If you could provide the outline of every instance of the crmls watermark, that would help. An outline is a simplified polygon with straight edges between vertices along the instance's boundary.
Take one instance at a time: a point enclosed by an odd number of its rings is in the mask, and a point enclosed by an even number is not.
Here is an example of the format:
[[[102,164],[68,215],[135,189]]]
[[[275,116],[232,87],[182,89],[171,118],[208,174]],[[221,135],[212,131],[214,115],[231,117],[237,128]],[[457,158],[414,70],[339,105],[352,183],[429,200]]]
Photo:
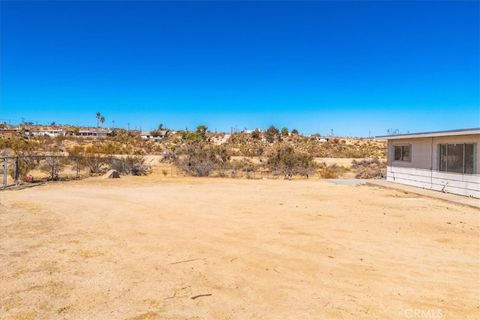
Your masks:
[[[444,315],[441,309],[417,309],[413,308],[411,309],[405,309],[403,313],[406,318],[413,319],[444,319]]]

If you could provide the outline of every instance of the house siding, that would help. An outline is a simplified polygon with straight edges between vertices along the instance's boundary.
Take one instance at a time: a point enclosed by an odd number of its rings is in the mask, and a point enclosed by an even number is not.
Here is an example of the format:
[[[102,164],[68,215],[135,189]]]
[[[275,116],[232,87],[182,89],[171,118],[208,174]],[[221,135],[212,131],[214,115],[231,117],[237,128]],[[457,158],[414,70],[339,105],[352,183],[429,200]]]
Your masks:
[[[405,184],[430,189],[480,198],[480,135],[460,135],[458,136],[450,136],[426,138],[395,139],[388,141],[388,150],[387,181]],[[473,143],[477,144],[476,153],[475,174],[463,174],[443,172],[438,171],[439,168],[438,145],[445,143]],[[411,161],[394,161],[394,145],[411,145]]]

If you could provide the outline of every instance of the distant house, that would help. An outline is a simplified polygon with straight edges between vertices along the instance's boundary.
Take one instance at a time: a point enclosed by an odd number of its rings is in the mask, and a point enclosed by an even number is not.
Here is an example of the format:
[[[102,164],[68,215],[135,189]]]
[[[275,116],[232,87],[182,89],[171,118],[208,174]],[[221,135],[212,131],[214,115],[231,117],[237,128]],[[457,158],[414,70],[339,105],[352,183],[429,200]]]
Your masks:
[[[323,137],[319,134],[312,134],[310,137],[318,141],[324,143],[322,142],[327,142],[331,139],[328,137]]]
[[[40,137],[50,137],[52,138],[66,135],[66,131],[62,129],[38,129],[34,130],[29,130],[28,133],[29,136]]]
[[[435,190],[480,198],[480,151],[478,147],[480,143],[480,128],[455,130],[394,135],[375,137],[388,140],[387,181],[415,186]]]
[[[167,130],[158,130],[154,132],[150,131],[141,131],[140,133],[140,137],[143,139],[148,140],[159,141],[166,137],[168,133]]]
[[[78,131],[77,136],[82,137],[86,137],[105,138],[111,134],[111,132],[110,130],[102,129],[87,129],[85,130],[80,130]]]
[[[10,136],[15,135],[17,135],[21,130],[17,128],[4,128],[0,129],[0,135]]]
[[[221,145],[227,143],[231,136],[231,134],[218,134],[211,138],[211,142],[216,145]]]

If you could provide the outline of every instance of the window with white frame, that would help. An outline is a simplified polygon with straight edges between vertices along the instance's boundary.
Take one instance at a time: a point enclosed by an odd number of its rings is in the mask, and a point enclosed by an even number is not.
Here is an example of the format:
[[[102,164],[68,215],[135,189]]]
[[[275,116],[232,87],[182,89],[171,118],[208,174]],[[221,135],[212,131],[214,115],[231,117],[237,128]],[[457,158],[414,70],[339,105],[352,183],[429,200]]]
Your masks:
[[[439,171],[456,173],[469,174],[475,174],[476,152],[476,144],[470,143],[464,143],[462,144],[439,144]]]
[[[397,161],[411,161],[411,145],[395,145],[394,148],[394,160]]]

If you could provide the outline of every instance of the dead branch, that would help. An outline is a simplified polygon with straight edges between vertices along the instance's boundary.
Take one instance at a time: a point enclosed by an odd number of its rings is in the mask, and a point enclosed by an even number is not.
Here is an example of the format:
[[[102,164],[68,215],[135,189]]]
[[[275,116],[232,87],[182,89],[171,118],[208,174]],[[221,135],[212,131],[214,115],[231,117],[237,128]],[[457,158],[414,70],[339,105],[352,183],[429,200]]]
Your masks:
[[[191,259],[178,261],[170,263],[170,265],[178,264],[183,263],[190,262],[194,261],[201,260],[203,259],[198,258],[194,258],[196,259]]]
[[[198,295],[191,297],[192,300],[202,297],[212,296],[212,294],[201,294],[199,295]]]

